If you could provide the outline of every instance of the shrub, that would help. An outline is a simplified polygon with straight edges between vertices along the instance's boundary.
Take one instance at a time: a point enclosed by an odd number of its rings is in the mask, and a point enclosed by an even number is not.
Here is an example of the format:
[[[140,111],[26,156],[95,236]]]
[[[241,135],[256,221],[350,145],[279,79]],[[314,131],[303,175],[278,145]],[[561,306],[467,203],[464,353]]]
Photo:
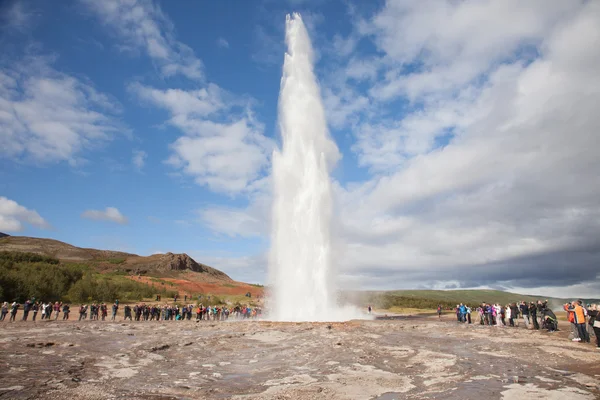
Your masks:
[[[134,281],[119,274],[96,274],[89,265],[82,264],[60,263],[57,259],[30,253],[6,252],[0,252],[0,299],[23,302],[28,299],[34,298],[38,300],[49,301],[85,302],[96,301],[111,302],[116,299],[131,300],[141,300],[145,298],[152,298],[157,294],[174,295],[174,291],[167,291],[164,287],[156,288],[143,283]]]

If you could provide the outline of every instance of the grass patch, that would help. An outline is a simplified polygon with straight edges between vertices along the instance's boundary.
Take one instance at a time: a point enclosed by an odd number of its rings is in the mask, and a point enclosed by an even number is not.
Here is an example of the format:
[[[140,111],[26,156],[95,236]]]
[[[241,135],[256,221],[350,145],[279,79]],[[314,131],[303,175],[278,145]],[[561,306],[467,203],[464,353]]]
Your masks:
[[[31,253],[7,252],[0,252],[0,299],[23,302],[33,298],[44,301],[88,302],[95,301],[111,302],[116,299],[129,300],[140,300],[153,297],[157,294],[168,296],[175,292],[167,290],[164,286],[156,287],[132,280],[117,271],[112,273],[102,274],[94,271],[93,264],[65,263],[53,258],[41,256]]]
[[[124,263],[126,259],[124,258],[110,258],[112,259],[108,259],[108,262],[116,265]]]
[[[399,290],[395,291],[377,291],[351,292],[343,293],[341,297],[343,301],[363,306],[371,305],[376,308],[385,310],[398,309],[408,309],[435,310],[440,303],[444,309],[451,309],[455,308],[457,304],[463,303],[473,308],[479,306],[482,302],[491,303],[497,303],[504,305],[510,303],[524,301],[528,302],[547,299],[545,297],[525,295],[494,290]],[[562,304],[562,299],[547,298],[553,304]]]

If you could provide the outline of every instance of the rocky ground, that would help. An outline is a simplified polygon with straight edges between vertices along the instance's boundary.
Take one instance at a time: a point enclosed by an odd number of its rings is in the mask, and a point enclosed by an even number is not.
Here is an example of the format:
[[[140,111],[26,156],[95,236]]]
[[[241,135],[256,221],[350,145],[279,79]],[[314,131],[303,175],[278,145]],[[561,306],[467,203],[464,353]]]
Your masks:
[[[355,321],[344,323],[280,323],[251,321],[229,322],[181,321],[163,322],[21,322],[0,324],[0,399],[225,399],[463,399],[600,399],[600,352],[591,345],[569,342],[565,332],[547,333],[522,329],[498,328],[458,324],[449,317],[441,321],[434,317],[415,317],[397,320]]]

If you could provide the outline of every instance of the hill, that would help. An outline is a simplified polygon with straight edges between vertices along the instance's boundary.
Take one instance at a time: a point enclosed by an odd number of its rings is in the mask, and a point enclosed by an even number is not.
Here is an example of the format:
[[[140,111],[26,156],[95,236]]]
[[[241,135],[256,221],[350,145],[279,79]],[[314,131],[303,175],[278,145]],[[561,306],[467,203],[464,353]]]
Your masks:
[[[10,252],[4,257],[15,258],[10,254],[34,254],[55,259],[63,266],[73,265],[91,271],[98,279],[127,280],[156,289],[156,293],[179,293],[180,297],[189,296],[195,298],[201,295],[224,296],[229,300],[243,301],[249,292],[251,299],[263,297],[264,287],[236,281],[220,270],[196,261],[188,255],[171,253],[142,256],[124,252],[77,247],[57,240],[18,236],[6,236],[0,238],[0,252]]]
[[[553,308],[559,307],[567,301],[566,299],[548,297],[544,296],[526,295],[496,290],[397,290],[395,291],[356,291],[343,294],[343,298],[347,301],[363,304],[370,304],[378,308],[388,309],[396,307],[403,308],[435,309],[439,303],[445,308],[451,308],[461,303],[467,304],[471,306],[475,306],[483,302],[488,303],[505,305],[509,303],[524,301],[529,302],[537,302],[537,300],[548,300],[550,304]]]
[[[212,280],[234,281],[228,275],[212,267],[197,262],[186,254],[175,254],[171,253],[142,256],[123,252],[85,248],[81,248],[56,240],[39,238],[12,236],[0,238],[0,251],[21,252],[33,253],[55,258],[63,262],[90,262],[103,271],[115,270],[138,275],[145,275],[155,272],[162,273],[170,271],[191,271],[205,274]]]
[[[11,236],[10,235],[0,232],[0,238],[5,237]]]

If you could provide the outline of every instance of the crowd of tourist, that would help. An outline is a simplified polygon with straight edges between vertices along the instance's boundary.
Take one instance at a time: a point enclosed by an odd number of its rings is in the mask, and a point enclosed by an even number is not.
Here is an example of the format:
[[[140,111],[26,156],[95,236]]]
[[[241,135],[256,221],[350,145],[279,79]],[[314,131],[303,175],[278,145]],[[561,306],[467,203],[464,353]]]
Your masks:
[[[263,312],[259,307],[239,306],[205,306],[201,304],[195,305],[191,304],[180,306],[176,304],[172,305],[166,304],[162,305],[141,303],[133,306],[127,305],[123,306],[123,320],[140,321],[191,320],[195,315],[195,320],[216,321],[223,321],[231,318],[240,319],[251,319],[260,318]],[[70,305],[59,302],[51,303],[27,300],[23,305],[23,314],[20,319],[28,322],[30,315],[32,321],[36,321],[39,312],[41,320],[58,320],[62,311],[62,320],[69,320],[71,311]],[[78,311],[78,320],[107,320],[109,312],[109,306],[105,303],[93,303],[89,305],[85,304],[80,305]],[[16,302],[10,303],[4,302],[0,309],[0,321],[4,321],[8,313],[10,322],[15,321],[17,313],[22,305]],[[110,321],[116,321],[121,307],[118,300],[110,307]]]
[[[482,303],[475,308],[465,304],[458,304],[455,309],[457,321],[461,323],[476,323],[483,325],[501,327],[519,327],[521,319],[527,329],[543,329],[553,332],[558,330],[558,320],[546,301],[528,302],[523,301],[503,306],[499,304]],[[173,305],[148,304],[140,303],[133,306],[127,305],[123,306],[123,320],[138,321],[160,321],[173,320],[222,321],[230,319],[253,319],[261,317],[262,311],[259,307],[238,306],[205,306],[201,304]],[[571,326],[571,340],[575,342],[591,343],[591,336],[595,336],[597,348],[600,349],[600,307],[595,304],[584,306],[581,299],[562,305]],[[41,320],[58,320],[62,311],[62,320],[69,320],[71,311],[70,305],[59,302],[42,302],[28,299],[23,305],[22,321],[36,321],[39,313]],[[110,311],[110,320],[116,321],[121,307],[117,299],[110,307],[105,303],[81,304],[78,310],[78,320],[107,320]],[[4,321],[9,313],[9,321],[15,321],[17,313],[21,306],[17,301],[11,304],[4,302],[0,309],[0,321]],[[436,311],[441,318],[443,310],[441,304]]]
[[[537,330],[544,329],[550,332],[558,331],[558,320],[555,314],[548,305],[548,301],[539,300],[536,302],[527,302],[511,303],[506,305],[483,303],[476,307],[473,315],[473,308],[465,304],[458,304],[455,309],[457,321],[461,323],[477,323],[484,325],[501,327],[505,326],[518,327],[521,319],[526,328]],[[600,349],[600,307],[595,304],[584,306],[580,299],[563,305],[563,309],[567,312],[567,318],[571,326],[571,340],[576,342],[591,343],[591,336],[595,336],[597,348]],[[443,311],[441,304],[437,310],[440,319]]]

